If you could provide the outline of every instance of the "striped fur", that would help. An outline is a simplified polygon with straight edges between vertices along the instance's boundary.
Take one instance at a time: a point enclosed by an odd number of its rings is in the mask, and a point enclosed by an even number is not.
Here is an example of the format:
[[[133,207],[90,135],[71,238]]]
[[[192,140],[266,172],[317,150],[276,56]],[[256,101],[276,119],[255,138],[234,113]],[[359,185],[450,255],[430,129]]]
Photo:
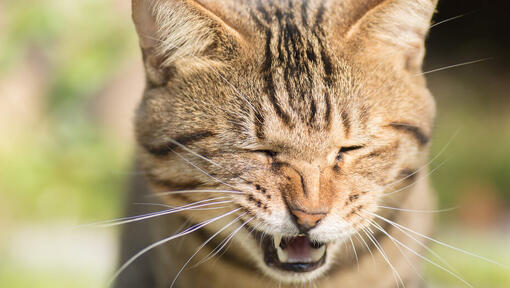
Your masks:
[[[207,189],[235,190],[240,194],[198,193],[160,196],[160,202],[170,205],[181,205],[221,195],[232,197],[231,208],[240,207],[246,221],[253,219],[234,237],[232,246],[216,263],[207,262],[181,275],[176,282],[178,287],[272,287],[313,281],[319,287],[395,287],[392,271],[380,254],[372,262],[361,241],[352,243],[359,252],[359,272],[352,249],[343,248],[349,237],[370,227],[370,221],[379,222],[391,234],[419,252],[421,247],[362,211],[377,213],[424,233],[430,229],[431,220],[428,216],[379,211],[377,205],[391,203],[407,209],[426,209],[433,206],[433,197],[429,191],[425,165],[435,109],[434,101],[426,87],[424,78],[418,75],[424,53],[423,43],[435,5],[433,0],[144,0],[133,0],[133,17],[138,31],[146,69],[147,87],[136,116],[136,132],[139,145],[137,156],[141,173],[132,197],[139,198],[142,193],[157,193],[182,189]],[[250,233],[250,228],[268,234],[298,235],[299,231],[290,212],[321,218],[320,224],[308,232],[311,239],[329,243],[326,264],[315,271],[297,274],[278,271],[265,265],[257,240]],[[181,267],[198,246],[235,217],[207,227],[180,244],[170,244],[149,255],[146,262],[136,264],[120,277],[116,287],[167,287]],[[141,233],[126,232],[123,259],[129,252],[170,235],[183,223],[203,221],[218,215],[219,211],[185,212],[173,219],[161,219],[139,226]],[[401,253],[384,234],[374,232],[374,238],[378,239],[409,288],[418,284],[417,276],[406,261],[419,262],[413,253]],[[220,233],[198,256],[205,256],[239,226],[233,226]],[[387,197],[383,195],[410,184],[406,191]]]

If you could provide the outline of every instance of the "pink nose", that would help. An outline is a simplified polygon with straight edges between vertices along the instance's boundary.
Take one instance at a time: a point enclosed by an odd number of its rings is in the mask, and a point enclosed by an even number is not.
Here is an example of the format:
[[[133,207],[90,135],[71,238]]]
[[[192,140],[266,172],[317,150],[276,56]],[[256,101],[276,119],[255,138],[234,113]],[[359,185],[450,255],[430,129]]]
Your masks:
[[[310,212],[299,209],[293,209],[291,208],[290,210],[294,218],[294,220],[300,231],[300,232],[305,233],[317,226],[323,218],[325,218],[327,214],[327,212]]]

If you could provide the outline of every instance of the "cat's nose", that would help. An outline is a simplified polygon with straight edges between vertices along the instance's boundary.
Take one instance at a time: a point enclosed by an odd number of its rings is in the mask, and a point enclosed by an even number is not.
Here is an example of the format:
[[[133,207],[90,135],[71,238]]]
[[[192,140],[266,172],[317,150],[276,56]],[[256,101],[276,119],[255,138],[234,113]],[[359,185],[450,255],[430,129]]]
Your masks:
[[[293,217],[294,221],[301,233],[305,233],[314,228],[320,223],[322,219],[326,217],[327,212],[315,211],[307,211],[300,209],[292,209],[291,207],[290,211]]]

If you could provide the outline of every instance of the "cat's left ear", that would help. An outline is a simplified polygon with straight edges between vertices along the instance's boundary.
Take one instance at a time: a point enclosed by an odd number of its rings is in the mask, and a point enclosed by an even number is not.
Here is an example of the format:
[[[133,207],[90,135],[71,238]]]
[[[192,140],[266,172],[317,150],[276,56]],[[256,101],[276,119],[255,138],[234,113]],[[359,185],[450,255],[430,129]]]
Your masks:
[[[345,36],[347,41],[359,47],[371,50],[375,53],[385,57],[391,57],[399,60],[399,64],[407,70],[411,72],[420,72],[425,52],[424,46],[425,38],[430,27],[431,19],[435,11],[437,0],[385,0],[380,3],[365,13],[347,32]]]
[[[226,15],[219,15],[195,0],[132,0],[132,14],[144,56],[147,75],[152,82],[163,83],[166,79],[167,70],[176,69],[183,72],[224,62],[232,57],[233,51],[242,42],[240,34],[225,22]]]

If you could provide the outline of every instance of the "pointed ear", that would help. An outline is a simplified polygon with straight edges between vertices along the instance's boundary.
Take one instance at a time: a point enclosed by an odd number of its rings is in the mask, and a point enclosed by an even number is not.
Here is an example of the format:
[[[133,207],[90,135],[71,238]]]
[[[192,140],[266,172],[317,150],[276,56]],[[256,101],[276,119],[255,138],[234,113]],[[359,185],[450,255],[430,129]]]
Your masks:
[[[364,14],[349,30],[346,34],[347,41],[353,43],[359,47],[372,48],[375,53],[383,53],[384,56],[393,55],[393,57],[400,55],[401,64],[409,71],[414,72],[420,72],[425,51],[424,47],[424,43],[437,2],[437,0],[384,0]]]
[[[160,82],[164,80],[165,72],[168,68],[187,69],[193,68],[230,57],[228,49],[232,50],[240,37],[238,33],[212,12],[194,0],[132,0],[132,15],[140,41],[140,45],[143,51],[148,78],[154,78]]]

